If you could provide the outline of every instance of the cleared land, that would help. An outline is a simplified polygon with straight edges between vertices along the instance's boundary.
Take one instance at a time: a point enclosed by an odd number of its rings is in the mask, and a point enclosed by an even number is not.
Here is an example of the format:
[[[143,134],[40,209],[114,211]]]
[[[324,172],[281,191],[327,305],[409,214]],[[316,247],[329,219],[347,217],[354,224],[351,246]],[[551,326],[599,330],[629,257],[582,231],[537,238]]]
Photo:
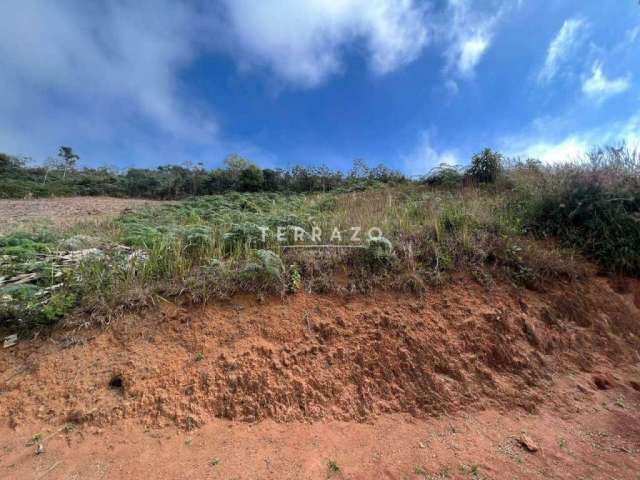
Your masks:
[[[69,227],[83,221],[99,221],[115,217],[126,209],[135,209],[150,205],[164,203],[160,201],[103,197],[62,197],[58,198],[47,198],[16,200],[0,199],[0,234],[5,234],[23,228],[33,229],[38,226],[60,228]]]

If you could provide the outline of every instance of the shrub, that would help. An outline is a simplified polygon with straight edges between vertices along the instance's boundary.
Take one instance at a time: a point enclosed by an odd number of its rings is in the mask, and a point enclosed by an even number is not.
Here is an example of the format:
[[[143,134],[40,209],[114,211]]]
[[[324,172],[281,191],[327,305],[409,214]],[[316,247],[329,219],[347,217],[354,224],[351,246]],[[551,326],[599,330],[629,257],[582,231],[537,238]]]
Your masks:
[[[495,152],[488,148],[485,148],[482,152],[475,154],[472,158],[471,166],[466,170],[466,176],[478,184],[487,183],[495,183],[495,182],[502,171],[503,156],[499,153]]]
[[[549,181],[545,188],[539,190],[531,212],[531,226],[539,235],[558,237],[566,246],[576,247],[599,262],[605,270],[636,275],[640,275],[640,157],[637,152],[622,148],[609,148],[594,151],[581,163],[559,167],[549,174]]]
[[[461,186],[464,177],[457,168],[457,167],[446,164],[441,164],[441,165],[431,170],[430,174],[422,181],[428,185],[451,189],[456,188]]]
[[[282,292],[285,284],[284,279],[284,264],[278,255],[272,251],[268,250],[256,250],[253,261],[247,264],[241,274],[243,280],[248,288],[252,290],[263,291]]]
[[[377,270],[390,266],[393,256],[393,247],[391,242],[387,239],[383,237],[376,237],[368,240],[363,252],[365,265],[372,270]]]
[[[562,192],[558,195],[550,195],[541,200],[536,220],[538,231],[548,236],[558,236],[566,245],[579,247],[588,255],[598,260],[605,269],[639,275],[640,269],[640,190],[634,193],[618,188],[610,188],[578,181],[573,187]]]

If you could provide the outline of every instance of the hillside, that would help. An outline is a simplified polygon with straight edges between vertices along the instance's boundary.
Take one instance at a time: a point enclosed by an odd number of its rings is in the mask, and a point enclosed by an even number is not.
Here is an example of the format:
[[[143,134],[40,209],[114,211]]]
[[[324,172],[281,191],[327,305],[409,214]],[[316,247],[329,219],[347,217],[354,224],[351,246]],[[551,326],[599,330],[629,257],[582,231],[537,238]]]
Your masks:
[[[532,162],[506,163],[501,156],[485,149],[464,172],[444,166],[420,181],[355,183],[327,192],[231,192],[162,203],[113,202],[104,214],[69,221],[64,208],[79,204],[77,198],[56,199],[61,220],[23,222],[0,237],[0,328],[8,343],[0,353],[0,420],[3,476],[68,478],[87,470],[90,479],[115,476],[189,478],[196,472],[208,478],[317,478],[552,478],[600,477],[606,469],[614,478],[633,478],[639,467],[640,373],[637,354],[640,335],[640,213],[637,153],[620,148],[596,151],[588,162],[551,167]],[[20,207],[39,209],[42,201],[24,200]],[[170,452],[182,451],[179,463]]]

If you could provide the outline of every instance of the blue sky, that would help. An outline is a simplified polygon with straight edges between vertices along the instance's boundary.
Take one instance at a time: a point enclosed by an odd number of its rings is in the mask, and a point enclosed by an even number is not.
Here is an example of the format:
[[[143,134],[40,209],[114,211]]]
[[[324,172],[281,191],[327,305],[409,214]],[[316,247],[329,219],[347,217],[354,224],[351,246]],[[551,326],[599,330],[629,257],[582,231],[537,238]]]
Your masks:
[[[119,168],[189,162],[218,166],[228,153],[236,152],[264,166],[281,167],[304,164],[348,169],[355,157],[372,164],[383,163],[409,174],[420,174],[443,162],[465,164],[472,153],[488,145],[512,156],[533,156],[549,163],[577,156],[594,145],[621,141],[640,146],[640,6],[636,0],[265,0],[175,1],[167,0],[90,2],[67,0],[4,0],[0,5],[4,31],[0,49],[0,151],[43,160],[63,144],[73,146],[86,165],[105,165]]]

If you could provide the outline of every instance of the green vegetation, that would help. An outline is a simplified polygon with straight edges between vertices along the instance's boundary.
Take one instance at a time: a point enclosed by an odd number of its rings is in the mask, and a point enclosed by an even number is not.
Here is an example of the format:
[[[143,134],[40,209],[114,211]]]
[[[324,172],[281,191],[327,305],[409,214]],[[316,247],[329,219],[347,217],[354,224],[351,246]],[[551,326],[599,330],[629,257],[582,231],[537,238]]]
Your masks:
[[[158,298],[178,297],[201,304],[241,292],[283,295],[305,290],[321,293],[369,292],[374,288],[394,288],[419,294],[444,284],[450,277],[463,272],[488,288],[496,279],[531,289],[543,289],[552,281],[573,281],[585,275],[587,269],[579,251],[592,258],[606,271],[640,275],[640,160],[634,151],[610,148],[596,151],[584,163],[545,167],[534,161],[507,163],[500,155],[487,149],[474,157],[471,167],[463,173],[444,166],[422,181],[397,183],[372,182],[367,188],[337,188],[324,192],[238,192],[194,197],[172,204],[129,213],[99,225],[80,225],[56,234],[17,232],[0,238],[0,325],[14,329],[51,325],[73,311],[105,322],[125,310],[148,305]],[[248,185],[261,176],[235,156],[228,161],[227,169]],[[332,248],[293,248],[328,243]]]
[[[327,466],[328,471],[327,476],[327,478],[330,478],[339,473],[340,473],[341,470],[336,461],[332,460],[329,460]]]
[[[534,227],[540,235],[559,238],[564,244],[577,247],[600,263],[606,269],[640,276],[640,155],[625,148],[609,148],[592,151],[587,162],[581,165],[569,165],[554,169],[551,175],[538,175],[533,181],[531,195],[540,195],[538,201],[534,203]]]
[[[404,176],[381,165],[371,169],[361,161],[355,161],[352,170],[346,174],[323,167],[312,167],[296,166],[289,170],[277,169],[261,169],[250,161],[234,154],[226,158],[223,168],[207,170],[200,164],[194,165],[189,162],[179,165],[161,166],[155,169],[132,168],[122,172],[105,168],[75,168],[79,157],[70,147],[61,146],[57,157],[48,159],[42,166],[28,166],[29,160],[0,153],[0,198],[14,198],[60,196],[97,195],[157,199],[182,199],[190,196],[218,194],[232,191],[245,192],[304,192],[329,191],[337,189],[362,189],[375,184],[403,183],[408,181]]]

